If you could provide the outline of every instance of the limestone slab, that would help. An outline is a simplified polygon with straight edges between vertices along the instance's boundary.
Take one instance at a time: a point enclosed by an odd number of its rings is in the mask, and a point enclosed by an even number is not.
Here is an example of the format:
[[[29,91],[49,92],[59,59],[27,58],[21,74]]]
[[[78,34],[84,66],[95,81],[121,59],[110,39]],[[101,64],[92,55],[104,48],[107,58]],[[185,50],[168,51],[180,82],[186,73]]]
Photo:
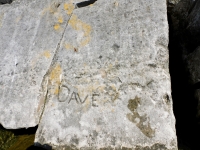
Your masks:
[[[93,4],[79,8],[75,5],[81,1],[71,0],[66,2],[62,7],[66,10],[70,17],[58,50],[55,54],[49,70],[45,78],[47,90],[46,94],[45,107],[36,135],[35,142],[43,144],[49,144],[55,149],[116,149],[128,148],[133,149],[177,149],[175,126],[175,121],[172,109],[171,88],[168,67],[168,30],[166,0],[98,0]]]

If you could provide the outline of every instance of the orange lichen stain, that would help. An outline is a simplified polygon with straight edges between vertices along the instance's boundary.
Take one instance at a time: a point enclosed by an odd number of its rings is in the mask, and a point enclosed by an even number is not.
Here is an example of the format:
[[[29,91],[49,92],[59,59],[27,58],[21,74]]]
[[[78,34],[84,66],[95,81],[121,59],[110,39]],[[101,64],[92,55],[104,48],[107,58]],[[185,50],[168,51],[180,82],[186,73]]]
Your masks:
[[[111,111],[112,112],[114,113],[115,111],[114,107]]]
[[[60,29],[60,25],[59,24],[55,24],[54,27],[55,30],[59,30]]]
[[[72,14],[73,11],[75,7],[73,3],[72,2],[72,1],[69,3],[64,4],[64,9],[66,10],[68,15]]]
[[[44,50],[43,52],[37,55],[35,55],[37,56],[33,58],[31,64],[32,68],[33,68],[37,65],[39,65],[41,58],[42,60],[44,56],[45,57],[49,59],[51,56],[51,54],[49,50]]]
[[[50,58],[51,57],[51,53],[48,51],[44,51],[43,54],[43,56],[47,57],[45,58]]]
[[[63,23],[63,17],[61,15],[58,19],[59,24],[60,23]]]
[[[81,46],[85,46],[86,45],[90,42],[91,38],[90,36],[92,28],[91,27],[89,24],[83,22],[79,19],[78,18],[76,15],[72,15],[70,21],[69,19],[69,24],[74,30],[78,30],[83,32],[84,33],[84,37],[82,41],[81,42]]]
[[[52,92],[57,95],[59,92],[59,87],[61,83],[61,78],[60,78],[62,73],[62,69],[60,65],[61,64],[57,64],[52,70],[49,77],[50,81],[53,86],[53,91]]]
[[[54,89],[53,88],[53,93],[56,95],[60,94],[59,93],[59,85],[56,85]]]
[[[88,38],[83,39],[80,44],[83,48],[85,46],[90,42],[91,38],[91,37],[86,37]]]
[[[52,14],[56,12],[57,10],[57,9],[54,3],[52,4],[46,8],[45,7],[41,13],[41,15],[43,15],[47,13],[48,12],[52,13]]]
[[[70,44],[68,43],[64,43],[66,44],[64,45],[67,50],[72,50],[73,48],[74,47]]]

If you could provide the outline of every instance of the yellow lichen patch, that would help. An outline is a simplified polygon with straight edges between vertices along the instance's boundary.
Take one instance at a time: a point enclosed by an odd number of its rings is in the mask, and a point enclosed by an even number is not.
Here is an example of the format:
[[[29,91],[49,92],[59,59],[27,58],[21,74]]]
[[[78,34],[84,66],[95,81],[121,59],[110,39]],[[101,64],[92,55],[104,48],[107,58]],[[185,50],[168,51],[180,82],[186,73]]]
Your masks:
[[[44,51],[43,54],[43,56],[47,57],[45,58],[50,58],[51,57],[51,53],[48,51]]]
[[[59,23],[63,23],[63,17],[61,16],[59,16],[58,21]]]
[[[84,46],[86,45],[90,42],[91,38],[90,36],[92,28],[91,27],[89,24],[85,23],[79,19],[78,18],[76,15],[72,15],[70,21],[69,19],[69,24],[74,30],[78,30],[83,32],[84,34],[84,36],[80,43],[82,45],[80,46]]]
[[[72,1],[69,3],[64,4],[64,9],[66,10],[68,15],[72,14],[73,11],[75,7],[73,3],[72,2]]]
[[[67,50],[69,50],[73,49],[73,46],[71,44],[67,43],[64,45]]]
[[[57,64],[52,70],[49,77],[50,81],[53,86],[53,91],[52,92],[57,95],[59,92],[59,87],[61,83],[61,79],[62,69],[60,65],[61,64]]]
[[[57,11],[57,8],[55,3],[52,4],[46,8],[45,7],[41,13],[41,15],[43,15],[49,12],[53,14],[54,13]]]
[[[92,37],[88,37],[82,40],[80,45],[83,47],[85,46],[90,42],[91,38]]]
[[[40,64],[41,61],[40,60],[44,58],[42,57],[50,58],[51,56],[51,55],[50,51],[46,50],[41,53],[37,55],[32,59],[31,64],[31,65],[33,69],[36,65]]]
[[[69,23],[73,29],[78,30],[80,30],[81,21],[78,19],[76,15],[72,15],[70,21],[69,19]],[[79,26],[79,24],[80,24],[80,25]]]
[[[87,24],[82,22],[82,28],[84,32],[84,36],[88,37],[90,35],[91,31],[91,26]]]
[[[62,68],[61,68],[60,64],[57,64],[53,69],[50,74],[50,79],[51,81],[55,81],[56,83],[60,83],[60,76],[62,72]]]
[[[55,30],[59,30],[60,29],[60,25],[59,24],[55,24],[54,27]]]
[[[57,85],[56,84],[53,90],[53,93],[56,95],[60,94],[59,93],[59,86],[60,84]]]

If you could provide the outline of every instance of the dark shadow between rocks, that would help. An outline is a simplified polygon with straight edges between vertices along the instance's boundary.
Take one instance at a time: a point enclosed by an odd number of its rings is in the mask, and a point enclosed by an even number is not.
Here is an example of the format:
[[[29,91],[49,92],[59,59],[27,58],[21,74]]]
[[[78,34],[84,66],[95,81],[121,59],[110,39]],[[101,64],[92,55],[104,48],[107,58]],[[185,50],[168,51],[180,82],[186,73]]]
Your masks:
[[[191,37],[187,32],[183,32],[177,33],[177,30],[182,31],[178,29],[177,28],[175,32],[172,21],[171,14],[169,12],[168,16],[169,28],[169,67],[171,78],[171,87],[172,91],[173,107],[174,113],[176,120],[176,132],[178,140],[178,148],[181,150],[200,150],[200,128],[198,124],[198,120],[196,116],[197,112],[198,101],[196,100],[194,96],[195,88],[199,89],[200,88],[200,84],[192,85],[189,82],[189,74],[186,68],[186,64],[184,56],[187,56],[184,54],[187,48],[188,53],[192,52],[194,46],[195,47],[196,46],[194,42],[194,37]]]
[[[26,149],[27,150],[52,150],[52,147],[47,144],[42,145],[39,143],[33,143],[35,144],[31,146]]]
[[[10,4],[14,1],[12,0],[0,0],[0,5],[6,4]]]
[[[32,127],[25,129],[27,128],[13,129],[6,129],[1,125],[0,124],[0,129],[12,132],[13,133],[15,133],[13,134],[17,136],[20,135],[26,135],[35,134],[38,127],[39,126]]]

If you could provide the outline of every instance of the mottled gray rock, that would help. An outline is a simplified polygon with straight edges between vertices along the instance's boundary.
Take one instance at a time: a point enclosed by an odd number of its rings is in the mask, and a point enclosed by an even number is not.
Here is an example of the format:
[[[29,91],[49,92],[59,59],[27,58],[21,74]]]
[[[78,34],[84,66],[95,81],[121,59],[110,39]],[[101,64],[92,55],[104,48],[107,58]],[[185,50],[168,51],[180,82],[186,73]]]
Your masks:
[[[166,0],[156,0],[152,1],[142,0],[138,1],[134,0],[98,0],[94,4],[79,8],[77,7],[80,0],[54,1],[47,0],[41,1],[37,0],[29,1],[24,0],[14,2],[10,5],[0,6],[1,22],[0,35],[5,41],[0,41],[1,58],[0,69],[1,80],[0,123],[9,128],[29,127],[39,124],[35,139],[35,142],[49,145],[56,149],[125,149],[177,149],[175,129],[175,120],[173,115],[172,106],[170,78],[168,70],[168,28],[166,4]]]

